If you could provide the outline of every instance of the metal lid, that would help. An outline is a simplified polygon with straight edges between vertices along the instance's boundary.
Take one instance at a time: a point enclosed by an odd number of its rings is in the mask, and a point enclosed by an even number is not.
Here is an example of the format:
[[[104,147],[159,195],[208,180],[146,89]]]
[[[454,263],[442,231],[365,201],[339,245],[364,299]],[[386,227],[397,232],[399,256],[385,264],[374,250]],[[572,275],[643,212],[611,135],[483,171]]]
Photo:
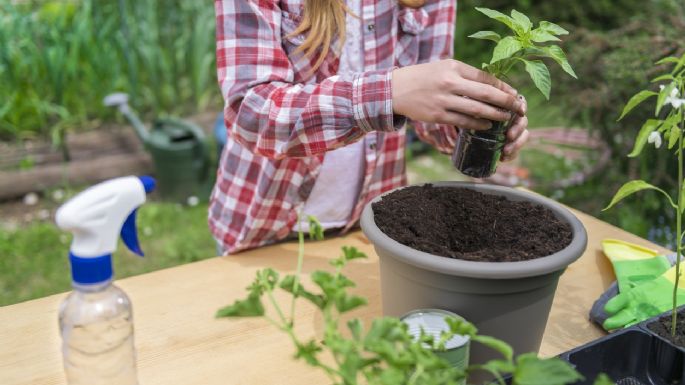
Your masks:
[[[440,339],[442,332],[449,332],[449,327],[444,318],[453,317],[463,320],[463,318],[451,312],[439,309],[419,309],[408,313],[400,319],[408,325],[408,332],[417,339],[421,334],[421,329],[425,333],[434,337],[437,342]],[[455,335],[445,343],[445,349],[449,350],[461,347],[465,345],[469,342],[469,336]]]

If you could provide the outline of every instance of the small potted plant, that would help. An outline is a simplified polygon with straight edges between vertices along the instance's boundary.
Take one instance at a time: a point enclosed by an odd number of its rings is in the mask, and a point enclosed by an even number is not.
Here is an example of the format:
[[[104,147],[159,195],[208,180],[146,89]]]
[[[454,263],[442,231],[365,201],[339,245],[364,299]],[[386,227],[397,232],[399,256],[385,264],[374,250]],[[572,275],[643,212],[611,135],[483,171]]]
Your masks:
[[[376,317],[366,330],[362,320],[355,318],[342,323],[342,316],[366,304],[366,299],[348,292],[355,286],[355,282],[343,274],[343,269],[349,262],[366,256],[354,247],[343,247],[341,256],[330,261],[333,271],[313,271],[310,277],[316,288],[311,289],[302,284],[301,274],[304,257],[304,235],[300,232],[296,274],[283,276],[269,267],[258,271],[253,282],[247,289],[248,296],[218,310],[217,318],[263,317],[290,337],[296,350],[294,357],[324,372],[332,385],[466,385],[474,371],[487,371],[501,384],[524,385],[531,384],[564,385],[586,380],[570,364],[558,358],[539,359],[535,354],[525,354],[515,357],[512,349],[506,342],[481,335],[472,324],[454,317],[446,317],[444,331],[438,335],[428,333],[422,328],[419,333],[411,332],[406,323],[395,317]],[[482,365],[457,364],[449,361],[439,354],[454,336],[465,337],[472,343],[483,345],[497,353],[498,357]],[[323,320],[323,334],[305,340],[296,333],[295,302],[300,298],[308,302],[320,312]],[[292,301],[289,309],[281,307],[273,295],[278,289],[291,294]],[[309,217],[312,238],[323,239],[323,232],[318,221]],[[593,376],[595,385],[608,385],[613,384],[606,375]],[[273,310],[270,317],[266,311],[269,303]]]
[[[484,333],[506,341],[519,353],[538,351],[559,277],[568,265],[581,256],[586,247],[587,235],[580,221],[564,207],[553,201],[532,193],[499,186],[453,182],[445,182],[432,185],[403,187],[389,192],[369,203],[362,214],[361,227],[374,246],[380,258],[382,300],[384,313],[396,317],[412,309],[436,307],[452,311],[471,321]],[[563,51],[557,44],[545,45],[560,40],[557,36],[569,33],[556,24],[544,21],[535,28],[527,16],[514,10],[509,16],[490,9],[478,8],[485,15],[503,23],[512,31],[512,35],[503,37],[491,31],[478,32],[470,37],[497,41],[490,63],[484,64],[483,68],[498,77],[505,77],[515,66],[523,66],[530,75],[537,88],[548,98],[551,87],[549,72],[541,57],[550,58],[560,64],[565,71],[576,77]],[[494,170],[504,138],[505,124],[483,133],[461,131],[455,151],[455,165],[468,173],[481,177]],[[475,347],[472,352],[473,362],[484,362],[492,357],[486,350]]]

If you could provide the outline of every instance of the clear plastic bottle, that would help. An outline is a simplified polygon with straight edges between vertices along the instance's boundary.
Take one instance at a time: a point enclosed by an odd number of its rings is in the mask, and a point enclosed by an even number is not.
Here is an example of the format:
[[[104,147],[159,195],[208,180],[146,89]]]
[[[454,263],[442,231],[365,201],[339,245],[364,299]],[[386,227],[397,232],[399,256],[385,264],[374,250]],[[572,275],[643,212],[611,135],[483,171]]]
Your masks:
[[[68,384],[73,385],[137,385],[136,362],[133,333],[133,318],[130,300],[123,291],[109,281],[96,285],[74,285],[74,290],[61,305],[59,317],[60,329],[63,341],[62,345],[65,371]]]

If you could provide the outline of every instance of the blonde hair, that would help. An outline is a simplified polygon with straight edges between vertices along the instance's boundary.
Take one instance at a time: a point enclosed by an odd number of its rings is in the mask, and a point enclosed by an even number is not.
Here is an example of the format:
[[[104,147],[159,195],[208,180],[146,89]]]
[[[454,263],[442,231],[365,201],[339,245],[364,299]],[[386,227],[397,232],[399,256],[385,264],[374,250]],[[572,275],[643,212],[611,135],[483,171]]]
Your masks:
[[[305,0],[304,9],[304,13],[302,21],[296,29],[291,35],[296,35],[308,32],[307,36],[302,45],[297,48],[297,52],[303,52],[307,56],[312,57],[317,49],[321,46],[321,51],[312,69],[313,72],[320,66],[329,52],[334,38],[338,36],[338,49],[342,49],[345,37],[346,29],[346,14],[350,11],[343,0]]]
[[[305,0],[303,20],[296,29],[290,34],[293,36],[309,32],[302,45],[297,48],[296,52],[304,52],[306,56],[312,57],[317,49],[321,46],[321,51],[311,71],[315,71],[322,63],[330,50],[334,37],[338,36],[338,49],[341,50],[344,43],[346,31],[346,15],[348,13],[354,17],[359,17],[350,11],[344,0]],[[412,8],[418,8],[423,6],[426,0],[399,0],[400,5]]]

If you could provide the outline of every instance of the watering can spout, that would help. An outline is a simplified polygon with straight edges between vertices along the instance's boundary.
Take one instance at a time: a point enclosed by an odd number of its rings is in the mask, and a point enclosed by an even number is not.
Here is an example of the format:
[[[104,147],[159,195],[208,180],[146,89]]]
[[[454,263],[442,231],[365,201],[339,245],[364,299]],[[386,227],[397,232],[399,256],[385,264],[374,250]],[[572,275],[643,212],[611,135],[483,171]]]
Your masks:
[[[129,104],[128,105],[129,97],[127,93],[113,93],[108,95],[103,99],[103,103],[105,106],[117,108],[121,114],[125,116],[128,121],[132,124],[139,139],[146,145],[149,141],[149,131],[143,123],[131,108]]]

